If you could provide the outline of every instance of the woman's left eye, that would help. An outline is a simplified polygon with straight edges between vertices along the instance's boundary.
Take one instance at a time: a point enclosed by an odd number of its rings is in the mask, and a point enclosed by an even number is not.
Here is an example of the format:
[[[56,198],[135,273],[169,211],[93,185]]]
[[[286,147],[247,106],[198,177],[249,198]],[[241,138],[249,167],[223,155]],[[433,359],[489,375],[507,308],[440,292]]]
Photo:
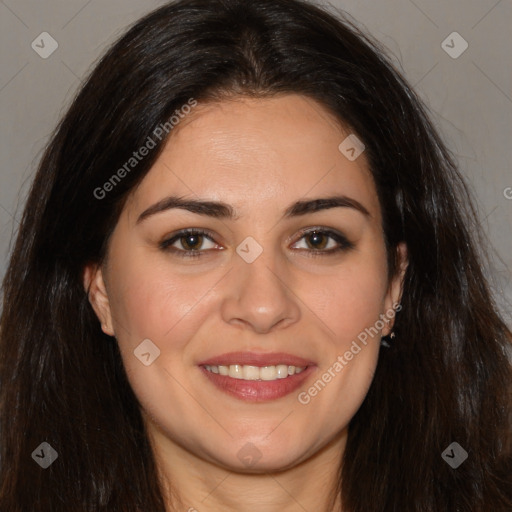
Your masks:
[[[337,253],[341,251],[353,248],[354,244],[350,242],[347,238],[340,233],[331,230],[319,228],[314,228],[302,232],[299,241],[303,241],[306,247],[294,247],[306,251],[313,256],[322,255],[329,255]],[[295,242],[295,246],[298,242]]]
[[[299,240],[293,244],[292,248],[304,251],[313,256],[322,255],[330,255],[345,250],[355,247],[346,237],[335,231],[317,228],[302,231]],[[214,240],[210,233],[206,231],[189,229],[178,233],[159,244],[162,250],[171,251],[181,257],[199,257],[209,250],[221,248]],[[297,244],[303,240],[303,246],[298,248]]]

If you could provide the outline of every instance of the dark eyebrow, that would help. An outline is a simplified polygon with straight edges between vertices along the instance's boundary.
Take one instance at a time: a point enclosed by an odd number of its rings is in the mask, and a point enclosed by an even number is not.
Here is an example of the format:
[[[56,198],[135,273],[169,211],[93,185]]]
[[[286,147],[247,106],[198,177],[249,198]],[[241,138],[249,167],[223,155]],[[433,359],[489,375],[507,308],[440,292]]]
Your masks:
[[[314,199],[298,201],[286,209],[284,214],[284,218],[290,218],[331,208],[342,207],[355,209],[367,217],[371,217],[371,215],[367,209],[358,201],[346,196],[341,195],[325,198]]]
[[[201,215],[209,216],[221,219],[230,219],[235,220],[237,217],[233,208],[229,205],[223,202],[188,199],[184,199],[176,196],[169,196],[159,201],[148,208],[140,214],[137,220],[137,224],[152,215],[174,208],[183,209]]]
[[[152,215],[168,210],[176,208],[185,210],[194,213],[221,219],[235,220],[239,218],[236,213],[233,207],[223,202],[217,201],[207,201],[191,199],[185,199],[175,196],[169,196],[157,202],[142,212],[137,219],[137,224]],[[360,212],[367,217],[371,217],[370,213],[361,203],[354,199],[342,195],[324,198],[301,200],[297,201],[286,209],[282,218],[290,218],[308,214],[331,208],[340,207],[351,208]]]

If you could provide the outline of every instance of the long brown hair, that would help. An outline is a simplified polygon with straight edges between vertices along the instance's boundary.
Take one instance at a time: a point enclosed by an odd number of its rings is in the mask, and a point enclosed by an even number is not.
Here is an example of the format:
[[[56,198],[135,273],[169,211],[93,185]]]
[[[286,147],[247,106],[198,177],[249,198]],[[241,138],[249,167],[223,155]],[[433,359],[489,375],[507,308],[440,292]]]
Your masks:
[[[299,93],[315,99],[332,112],[363,141],[380,200],[391,276],[396,271],[395,248],[401,240],[407,243],[409,263],[405,277],[401,311],[395,322],[396,340],[381,352],[374,380],[363,404],[350,423],[348,443],[340,467],[340,488],[345,512],[503,512],[512,510],[511,395],[512,370],[506,355],[511,333],[499,316],[482,271],[479,227],[468,191],[452,157],[429,120],[427,110],[385,54],[385,50],[340,13],[339,19],[319,8],[299,0],[181,0],[163,6],[136,23],[105,55],[89,76],[51,138],[30,191],[4,283],[4,303],[0,326],[0,510],[7,512],[165,511],[154,462],[137,402],[126,377],[116,342],[103,334],[83,288],[82,273],[86,263],[103,261],[110,235],[129,193],[146,175],[162,149],[165,138],[101,199],[96,192],[173,112],[193,97],[199,102],[234,95],[268,96],[283,93]],[[45,470],[35,463],[31,454],[44,441],[58,453],[58,459]],[[467,460],[455,470],[440,455],[455,441],[469,454]]]

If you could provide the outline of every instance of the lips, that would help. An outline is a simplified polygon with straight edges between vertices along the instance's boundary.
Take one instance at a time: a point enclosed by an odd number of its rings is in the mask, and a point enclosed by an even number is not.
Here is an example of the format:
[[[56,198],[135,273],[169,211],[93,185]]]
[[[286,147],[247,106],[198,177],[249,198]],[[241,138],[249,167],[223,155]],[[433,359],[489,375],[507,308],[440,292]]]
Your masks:
[[[316,371],[316,364],[309,360],[292,354],[284,353],[231,352],[204,360],[198,365],[202,373],[210,383],[220,391],[240,400],[248,402],[265,402],[280,399],[298,390]],[[265,367],[283,365],[290,367],[302,367],[303,371],[275,380],[243,380],[209,371],[205,366],[227,367],[233,365]]]
[[[292,354],[284,353],[267,353],[245,352],[230,352],[201,361],[198,365],[201,366],[209,365],[214,366],[227,366],[237,364],[263,367],[264,366],[276,366],[282,364],[299,367],[314,366],[314,362]]]

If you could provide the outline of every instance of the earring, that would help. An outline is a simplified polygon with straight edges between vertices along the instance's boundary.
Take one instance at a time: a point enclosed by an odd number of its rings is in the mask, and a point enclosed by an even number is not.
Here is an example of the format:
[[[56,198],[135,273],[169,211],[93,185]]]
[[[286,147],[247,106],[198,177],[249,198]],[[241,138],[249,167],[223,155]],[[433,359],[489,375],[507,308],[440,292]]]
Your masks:
[[[381,346],[388,348],[390,347],[390,342],[395,339],[396,336],[394,331],[393,330],[390,334],[381,338]]]

